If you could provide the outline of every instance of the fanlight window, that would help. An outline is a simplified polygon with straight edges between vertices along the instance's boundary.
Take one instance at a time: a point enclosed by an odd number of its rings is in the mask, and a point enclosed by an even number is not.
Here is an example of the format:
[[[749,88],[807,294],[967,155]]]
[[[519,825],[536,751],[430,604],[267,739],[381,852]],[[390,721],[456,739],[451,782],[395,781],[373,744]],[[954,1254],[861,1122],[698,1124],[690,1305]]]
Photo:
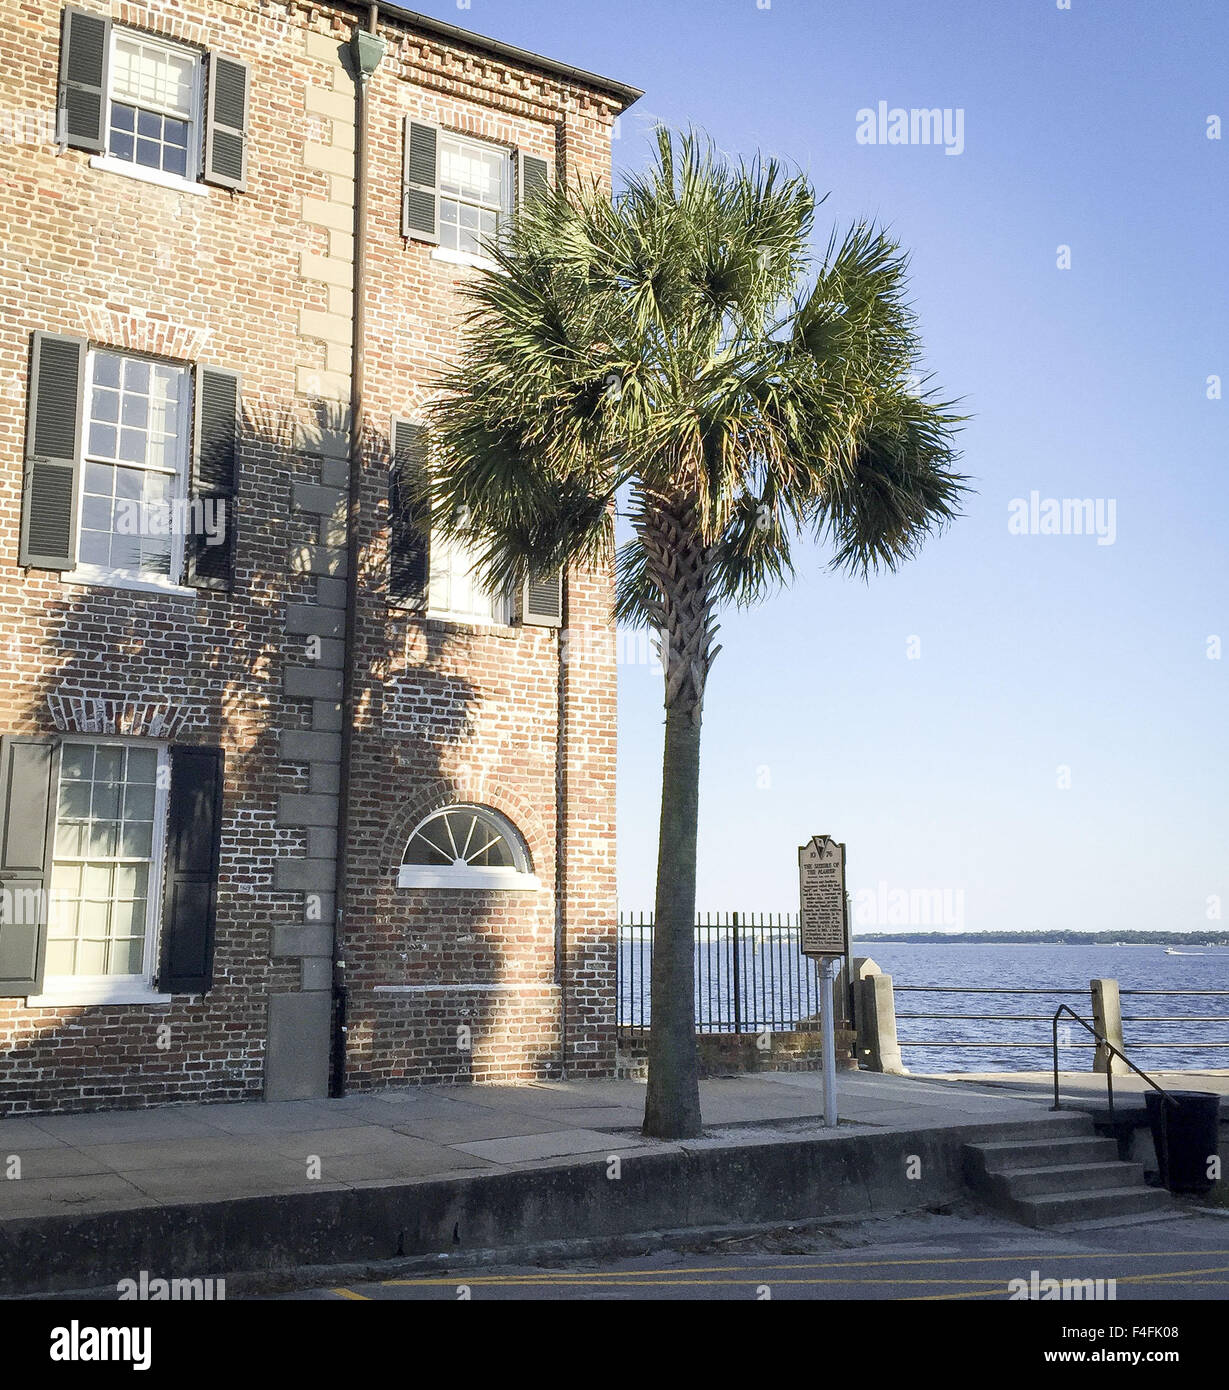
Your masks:
[[[475,888],[498,889],[538,887],[523,839],[510,821],[488,808],[475,805],[456,805],[436,811],[420,823],[409,838],[397,880],[401,887]]]

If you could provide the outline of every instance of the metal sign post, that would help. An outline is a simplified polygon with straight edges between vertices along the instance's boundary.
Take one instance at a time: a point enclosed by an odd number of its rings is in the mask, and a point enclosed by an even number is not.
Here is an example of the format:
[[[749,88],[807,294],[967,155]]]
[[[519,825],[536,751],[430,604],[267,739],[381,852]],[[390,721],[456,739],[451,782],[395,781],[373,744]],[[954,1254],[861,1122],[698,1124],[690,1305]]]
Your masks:
[[[836,1089],[834,997],[834,980],[847,946],[847,899],[845,887],[845,846],[824,835],[813,837],[810,843],[799,848],[800,898],[800,936],[802,953],[819,958],[821,978],[821,1033],[824,1093],[824,1123],[827,1128],[838,1124]]]
[[[821,960],[821,1010],[824,1105],[824,1127],[836,1127],[838,1122],[836,1092],[834,1005],[834,980],[839,967],[839,958],[828,956]]]

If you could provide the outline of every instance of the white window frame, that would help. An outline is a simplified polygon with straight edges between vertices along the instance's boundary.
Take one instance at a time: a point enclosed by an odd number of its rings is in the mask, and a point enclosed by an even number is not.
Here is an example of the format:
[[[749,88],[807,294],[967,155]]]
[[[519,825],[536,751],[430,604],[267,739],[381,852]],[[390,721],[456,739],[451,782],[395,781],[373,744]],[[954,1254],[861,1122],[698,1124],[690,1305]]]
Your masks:
[[[442,164],[442,146],[447,142],[462,148],[471,147],[484,153],[501,155],[505,163],[503,178],[504,197],[498,209],[487,203],[437,190],[437,230],[442,237],[443,221],[441,204],[445,200],[484,211],[497,211],[501,223],[505,226],[515,211],[515,152],[512,148],[476,137],[441,128],[438,133],[437,162]],[[452,264],[498,270],[497,264],[487,256],[446,246],[441,243],[432,249],[432,259]]]
[[[189,364],[106,347],[90,347],[87,351],[81,430],[81,452],[76,504],[78,519],[83,516],[87,463],[94,462],[111,467],[124,467],[111,460],[92,460],[88,451],[94,384],[95,363],[99,354],[129,359],[134,358],[149,361],[152,365],[169,366],[183,373],[187,394],[185,427],[176,452],[175,476],[178,487],[173,500],[188,500],[195,411],[194,374]],[[73,570],[62,575],[64,582],[196,596],[196,590],[184,585],[185,561],[185,537],[181,527],[172,524],[170,574],[164,578],[132,571],[111,569],[80,562],[80,523],[77,540],[77,562]],[[147,469],[170,477],[170,469]]]
[[[476,803],[459,802],[437,808],[417,822],[406,842],[406,848],[429,822],[446,812],[473,811],[492,821],[509,847],[516,867],[491,867],[467,865],[427,865],[402,863],[399,867],[397,885],[403,888],[453,889],[493,891],[536,890],[541,886],[533,870],[526,845],[518,829],[509,819],[490,807]]]
[[[108,82],[104,115],[107,152],[90,158],[90,166],[133,177],[139,180],[185,191],[208,193],[202,182],[205,67],[202,54],[190,46],[136,29],[113,24],[110,32],[108,50]],[[142,165],[133,160],[124,160],[109,152],[113,101],[111,75],[115,70],[116,43],[125,38],[192,60],[194,64],[188,139],[185,156],[186,174],[182,176]],[[155,105],[142,108],[183,120],[179,113],[159,110]]]
[[[153,1003],[169,1001],[173,996],[158,992],[155,983],[158,974],[169,798],[169,744],[163,741],[112,736],[73,735],[62,740],[61,747],[77,744],[93,746],[133,746],[155,750],[158,756],[153,829],[148,886],[144,971],[138,975],[45,975],[41,995],[27,997],[27,1007]],[[58,781],[54,791],[57,809],[56,821],[52,828],[53,838],[58,828]]]

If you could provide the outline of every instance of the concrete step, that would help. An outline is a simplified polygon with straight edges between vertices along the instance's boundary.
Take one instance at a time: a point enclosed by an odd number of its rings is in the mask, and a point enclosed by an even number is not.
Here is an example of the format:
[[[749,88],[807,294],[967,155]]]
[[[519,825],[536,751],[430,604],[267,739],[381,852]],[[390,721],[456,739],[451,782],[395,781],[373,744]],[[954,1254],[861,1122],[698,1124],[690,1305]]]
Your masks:
[[[1166,1190],[1141,1186],[1137,1188],[1099,1189],[1017,1197],[1013,1199],[1012,1206],[1022,1221],[1029,1226],[1041,1228],[1112,1217],[1117,1218],[1138,1214],[1165,1215],[1172,1209],[1172,1199]]]
[[[1123,1228],[1144,1224],[1153,1224],[1160,1222],[1185,1220],[1188,1214],[1174,1203],[1168,1210],[1161,1209],[1128,1215],[1116,1215],[1056,1224],[1045,1229],[1060,1234],[1077,1234],[1081,1232]]]
[[[1003,1211],[1029,1226],[1046,1228],[1107,1221],[1159,1219],[1173,1210],[1168,1192],[1144,1186],[1142,1164],[1119,1161],[1117,1144],[1114,1139],[1096,1137],[1090,1119],[1082,1129],[1020,1139],[966,1144],[962,1152],[966,1183]]]
[[[989,1173],[1018,1169],[1117,1161],[1117,1145],[1112,1139],[1098,1138],[1092,1132],[1090,1123],[1088,1133],[1071,1138],[1051,1137],[1019,1141],[966,1145],[966,1153],[982,1171]]]
[[[1097,1136],[1090,1116],[1081,1113],[1070,1111],[1056,1113],[1041,1111],[1037,1118],[1030,1118],[1026,1121],[1004,1121],[985,1127],[986,1144],[997,1143],[1001,1139],[1015,1147],[1019,1142],[1050,1138],[1059,1139]]]
[[[1143,1185],[1144,1169],[1142,1164],[1115,1161],[1085,1162],[992,1171],[985,1174],[988,1186],[1005,1196],[1020,1197],[1042,1194],[1060,1194],[1066,1192],[1139,1187]]]

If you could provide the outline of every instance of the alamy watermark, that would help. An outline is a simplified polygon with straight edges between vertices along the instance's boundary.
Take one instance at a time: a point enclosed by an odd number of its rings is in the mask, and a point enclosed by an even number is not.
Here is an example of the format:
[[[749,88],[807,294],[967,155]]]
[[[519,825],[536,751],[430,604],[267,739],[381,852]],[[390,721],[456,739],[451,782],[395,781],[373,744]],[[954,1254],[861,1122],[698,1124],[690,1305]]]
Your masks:
[[[889,107],[888,101],[880,100],[875,108],[868,107],[859,109],[856,115],[857,124],[856,139],[860,145],[941,145],[948,156],[963,154],[965,146],[965,112],[963,108],[911,108]]]
[[[1008,1284],[1009,1300],[1068,1301],[1105,1301],[1116,1300],[1116,1280],[1112,1278],[1065,1278],[1061,1280],[1053,1278],[1041,1279],[1039,1271],[1032,1270],[1028,1279],[1018,1278],[1011,1279]]]
[[[119,1301],[225,1301],[225,1278],[173,1278],[151,1277],[148,1271],[141,1270],[138,1278],[122,1278],[116,1284]]]
[[[1095,536],[1098,546],[1114,545],[1116,538],[1116,498],[1042,498],[1037,490],[1032,490],[1027,498],[1013,498],[1008,505],[1008,532],[1013,535]]]
[[[152,1329],[148,1327],[95,1326],[72,1319],[69,1323],[51,1328],[49,1355],[53,1362],[126,1362],[135,1371],[148,1371],[152,1362]]]
[[[564,628],[561,633],[561,659],[565,665],[599,664],[609,660],[612,654],[619,667],[642,667],[657,673],[663,673],[669,663],[669,642],[667,634],[656,629],[620,628],[612,632],[608,627]]]
[[[859,927],[945,927],[960,929],[965,925],[965,897],[963,888],[892,888],[882,879],[875,887],[857,890],[853,895],[852,908],[853,923]]]
[[[115,529],[118,534],[151,537],[166,537],[174,535],[203,537],[207,546],[224,545],[226,537],[226,499],[194,497],[155,501],[146,501],[135,499],[118,499],[115,503]]]
[[[0,145],[54,145],[56,141],[56,110],[27,108],[21,109],[0,108]]]

